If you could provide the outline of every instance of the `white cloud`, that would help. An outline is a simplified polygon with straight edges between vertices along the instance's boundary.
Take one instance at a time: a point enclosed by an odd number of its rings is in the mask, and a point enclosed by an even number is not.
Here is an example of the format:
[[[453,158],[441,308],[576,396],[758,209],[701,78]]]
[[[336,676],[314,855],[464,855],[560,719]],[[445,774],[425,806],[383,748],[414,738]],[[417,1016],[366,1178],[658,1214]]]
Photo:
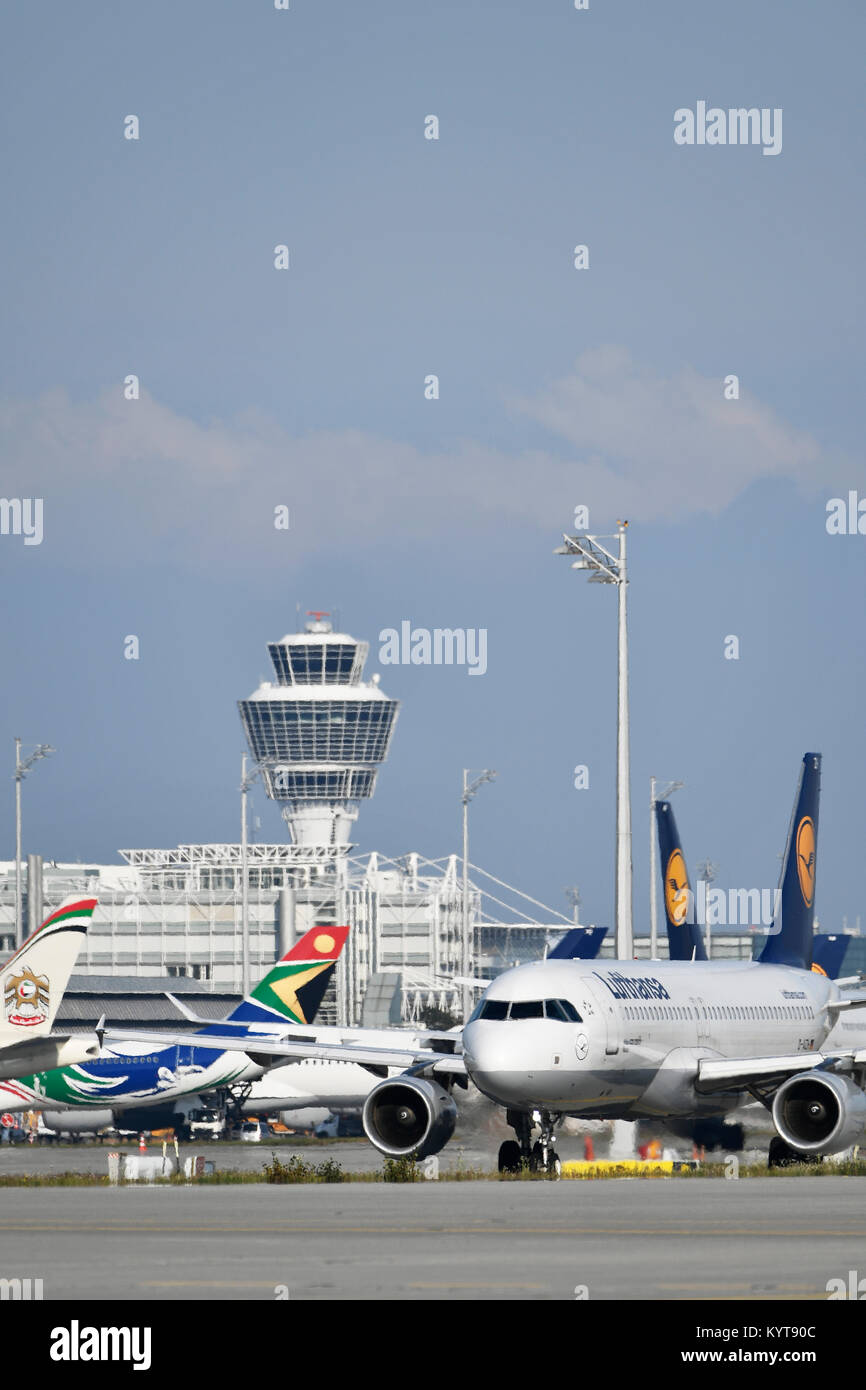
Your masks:
[[[319,431],[298,439],[254,411],[227,421],[198,422],[147,396],[129,403],[115,390],[93,402],[75,403],[59,390],[33,401],[0,403],[0,435],[4,460],[3,495],[44,496],[46,504],[46,544],[75,544],[95,559],[136,562],[153,553],[209,563],[301,558],[336,543],[381,544],[402,536],[435,537],[459,523],[477,527],[520,519],[555,532],[568,524],[576,502],[589,505],[594,526],[624,514],[634,521],[673,520],[697,513],[718,514],[751,484],[765,478],[788,478],[807,485],[818,479],[822,454],[816,441],[789,426],[745,391],[738,402],[725,401],[721,382],[686,369],[666,379],[634,364],[623,349],[605,348],[579,357],[573,372],[534,397],[515,401],[513,407],[555,437],[550,447],[510,454],[467,441],[430,453],[406,443],[357,431]],[[272,529],[273,508],[286,503],[293,513],[290,536]]]

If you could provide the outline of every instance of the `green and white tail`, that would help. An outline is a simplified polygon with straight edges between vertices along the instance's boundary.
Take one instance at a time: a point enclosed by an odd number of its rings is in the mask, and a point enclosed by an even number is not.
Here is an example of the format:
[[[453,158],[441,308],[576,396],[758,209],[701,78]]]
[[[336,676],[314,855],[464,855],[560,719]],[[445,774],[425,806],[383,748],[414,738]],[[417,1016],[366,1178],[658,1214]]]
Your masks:
[[[50,1033],[56,1013],[83,944],[97,903],[97,899],[72,896],[67,898],[23,944],[2,968],[3,1009],[0,1018],[0,1047],[6,1047],[30,1038],[45,1036]]]

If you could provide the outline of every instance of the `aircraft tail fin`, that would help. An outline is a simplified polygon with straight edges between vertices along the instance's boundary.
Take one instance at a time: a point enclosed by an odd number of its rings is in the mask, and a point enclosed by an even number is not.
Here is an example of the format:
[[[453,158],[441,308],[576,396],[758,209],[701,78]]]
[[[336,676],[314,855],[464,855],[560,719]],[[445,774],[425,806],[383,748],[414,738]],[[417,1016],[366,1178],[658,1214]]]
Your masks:
[[[254,989],[235,1008],[225,1020],[199,1031],[219,1033],[226,1022],[249,1025],[254,1032],[258,1025],[292,1024],[305,1025],[313,1023],[348,936],[349,927],[327,926],[313,927],[277,962]]]
[[[547,959],[595,959],[598,955],[607,932],[607,927],[595,927],[589,928],[577,927],[568,930],[563,938],[548,952]]]
[[[813,939],[811,970],[821,973],[834,980],[842,976],[842,969],[848,946],[851,940],[850,936],[841,933],[837,934],[816,934]]]
[[[780,879],[780,893],[772,927],[760,957],[761,962],[787,965],[810,969],[812,963],[814,906],[817,859],[817,845],[821,754],[807,753],[803,759]]]
[[[0,1048],[49,1033],[90,924],[98,900],[71,895],[67,898],[22,945],[2,967],[3,987],[3,1013],[0,1022]]]
[[[656,801],[655,805],[663,892],[670,960],[707,961],[706,951],[699,928],[695,921],[694,898],[690,887],[687,868],[673,811],[669,801]]]

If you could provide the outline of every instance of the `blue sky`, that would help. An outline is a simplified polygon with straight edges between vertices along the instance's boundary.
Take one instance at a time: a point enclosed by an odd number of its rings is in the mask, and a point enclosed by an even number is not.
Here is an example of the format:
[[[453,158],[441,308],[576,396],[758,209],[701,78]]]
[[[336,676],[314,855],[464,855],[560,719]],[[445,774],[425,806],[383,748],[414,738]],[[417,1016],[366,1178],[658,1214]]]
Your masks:
[[[587,584],[551,553],[581,502],[598,532],[629,516],[636,924],[646,921],[649,774],[685,781],[675,803],[690,864],[710,856],[730,886],[773,885],[802,753],[825,754],[817,906],[827,927],[861,912],[865,536],[827,536],[825,501],[866,485],[861,452],[863,129],[859,106],[865,18],[858,5],[590,3],[342,3],[151,3],[141,9],[94,3],[16,10],[4,19],[3,174],[2,496],[44,498],[43,544],[0,535],[7,662],[0,703],[11,769],[14,735],[58,747],[26,785],[26,847],[57,859],[113,860],[116,848],[237,838],[240,728],[235,704],[269,672],[265,644],[293,627],[296,608],[339,608],[346,629],[367,640],[398,624],[488,629],[489,672],[477,679],[456,668],[383,667],[382,688],[404,702],[389,763],[358,823],[359,848],[440,855],[458,847],[461,767],[498,769],[473,808],[473,859],[560,909],[565,884],[580,884],[585,921],[612,918],[615,706],[615,593]],[[783,152],[674,145],[674,111],[697,104],[783,108]],[[12,780],[0,816],[6,858],[13,856]],[[257,804],[265,839],[284,834],[275,808]],[[291,507],[292,529],[276,533],[270,518],[279,503]],[[126,374],[140,376],[142,399],[122,399]],[[290,246],[291,270],[273,270],[276,244]],[[122,659],[128,633],[141,638],[140,661]],[[740,661],[723,660],[726,635],[740,636]],[[572,268],[575,244],[590,246],[589,270]],[[575,764],[590,766],[589,790],[572,788]],[[140,140],[122,138],[127,114],[140,117]],[[740,400],[722,398],[727,374],[739,375]],[[440,376],[440,399],[423,399],[427,374]],[[439,116],[440,140],[424,140],[426,115]]]

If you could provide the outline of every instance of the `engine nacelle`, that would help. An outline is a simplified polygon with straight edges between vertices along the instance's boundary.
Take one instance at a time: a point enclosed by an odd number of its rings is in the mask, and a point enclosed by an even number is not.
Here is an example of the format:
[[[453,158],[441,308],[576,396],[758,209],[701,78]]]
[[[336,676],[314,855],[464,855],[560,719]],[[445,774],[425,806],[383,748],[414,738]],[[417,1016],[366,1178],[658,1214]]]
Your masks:
[[[379,1083],[367,1096],[362,1115],[363,1128],[370,1142],[384,1154],[394,1157],[412,1156],[422,1158],[439,1152],[452,1136],[455,1128],[457,1112],[453,1099],[438,1083],[409,1075],[405,1075]]]
[[[76,1134],[88,1132],[95,1133],[112,1125],[113,1115],[111,1109],[67,1109],[42,1112],[42,1120],[46,1128],[55,1132]]]
[[[772,1109],[773,1122],[783,1141],[791,1147],[806,1154],[833,1153],[846,1149],[856,1142],[866,1129],[866,1095],[850,1078],[831,1072],[814,1070],[791,1078],[776,1091]]]
[[[57,1069],[89,1061],[98,1057],[100,1052],[100,1040],[94,1033],[85,1035],[49,1035],[43,1038],[29,1039],[14,1044],[0,1051],[0,1080],[12,1079],[38,1072]]]

